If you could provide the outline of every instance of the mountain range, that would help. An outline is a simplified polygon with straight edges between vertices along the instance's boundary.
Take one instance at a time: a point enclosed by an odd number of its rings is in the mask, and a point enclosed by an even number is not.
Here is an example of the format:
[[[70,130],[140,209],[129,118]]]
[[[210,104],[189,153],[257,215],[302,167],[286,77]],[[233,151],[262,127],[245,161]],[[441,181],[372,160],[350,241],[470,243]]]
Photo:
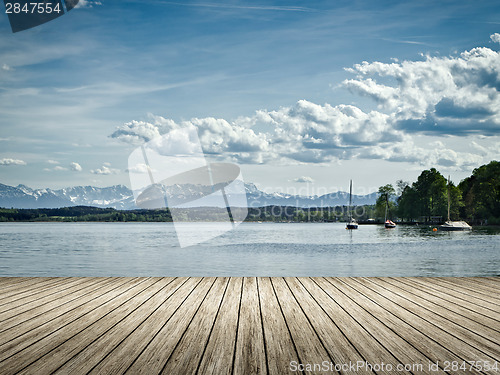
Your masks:
[[[44,189],[33,189],[25,185],[11,186],[0,183],[0,207],[9,208],[54,208],[78,206],[110,207],[121,210],[137,209],[132,190],[123,185],[117,185],[108,187],[78,186],[54,190],[48,188]],[[347,205],[349,200],[349,194],[344,192],[336,192],[323,195],[308,196],[279,193],[266,193],[260,190],[251,182],[244,185],[249,207],[261,207],[273,205],[278,206],[291,206],[304,208],[338,206]],[[353,205],[375,204],[377,193],[372,193],[367,195],[353,195]],[[167,199],[179,200],[186,191],[186,187],[173,186],[166,189]]]

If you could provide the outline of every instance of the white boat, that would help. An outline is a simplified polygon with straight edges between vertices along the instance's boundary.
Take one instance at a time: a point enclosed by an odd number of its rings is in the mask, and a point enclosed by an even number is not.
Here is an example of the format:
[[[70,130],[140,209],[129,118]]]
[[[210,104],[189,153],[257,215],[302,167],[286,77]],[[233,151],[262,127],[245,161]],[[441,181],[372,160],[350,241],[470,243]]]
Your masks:
[[[396,224],[392,221],[389,219],[387,219],[388,207],[389,203],[388,202],[388,198],[386,202],[385,219],[384,224],[385,228],[395,228],[396,226]]]
[[[385,228],[395,228],[396,226],[396,225],[393,221],[389,220],[386,220],[384,224]]]
[[[448,218],[446,222],[442,225],[439,226],[439,230],[446,231],[465,231],[472,230],[472,228],[469,224],[464,221],[452,221],[450,218],[450,176],[448,179]]]
[[[464,231],[471,230],[472,228],[469,224],[464,221],[454,221],[448,220],[450,221],[446,221],[443,225],[439,226],[439,229],[445,231]]]
[[[352,216],[351,208],[352,200],[352,179],[350,182],[350,189],[349,204],[348,208],[349,220],[346,226],[346,229],[358,229],[358,224],[356,221]]]

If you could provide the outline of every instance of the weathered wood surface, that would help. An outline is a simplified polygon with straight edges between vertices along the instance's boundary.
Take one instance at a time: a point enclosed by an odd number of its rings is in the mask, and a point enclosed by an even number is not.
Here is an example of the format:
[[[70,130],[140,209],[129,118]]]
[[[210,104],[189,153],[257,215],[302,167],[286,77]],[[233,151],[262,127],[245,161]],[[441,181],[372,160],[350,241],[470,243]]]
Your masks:
[[[209,278],[10,278],[0,278],[0,374],[296,374],[382,374],[500,374],[500,277],[479,278],[307,278],[227,277]]]

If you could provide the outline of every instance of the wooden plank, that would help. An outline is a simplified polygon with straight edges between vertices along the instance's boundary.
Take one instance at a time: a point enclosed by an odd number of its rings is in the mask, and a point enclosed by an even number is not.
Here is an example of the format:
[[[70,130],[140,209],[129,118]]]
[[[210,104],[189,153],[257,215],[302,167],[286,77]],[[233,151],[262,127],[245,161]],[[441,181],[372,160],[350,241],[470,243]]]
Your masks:
[[[430,292],[438,292],[443,294],[444,301],[449,301],[459,305],[465,306],[470,310],[493,319],[498,316],[498,314],[496,306],[484,301],[471,296],[465,295],[452,289],[447,286],[443,286],[434,282],[430,282],[423,278],[405,278],[405,280],[410,280],[414,283],[419,285],[421,289],[424,288]]]
[[[439,318],[439,316],[418,306],[409,299],[402,296],[395,291],[392,291],[389,284],[385,283],[381,278],[362,278],[356,279],[381,296],[373,295],[372,299],[377,299],[377,302],[383,303],[383,306],[394,314],[407,322],[424,334],[442,345],[464,360],[492,360],[488,356],[494,354],[496,350],[490,346],[479,340],[472,332],[465,330],[458,325]]]
[[[114,326],[104,333],[92,332],[96,337],[94,341],[67,361],[54,372],[54,374],[85,374],[92,370],[100,361],[106,357],[124,340],[133,332],[153,313],[163,304],[186,282],[185,277],[172,280],[164,285],[164,287],[129,314],[122,319]],[[61,351],[68,351],[80,344],[81,337],[77,335],[64,343],[60,348]]]
[[[500,278],[206,278],[65,278],[0,278],[0,304],[2,289],[9,298],[0,314],[10,326],[0,325],[0,369],[1,374],[28,373],[156,374],[193,373],[205,374],[254,373],[284,374],[301,372],[291,370],[291,362],[314,365],[326,362],[341,364],[347,361],[394,364],[386,359],[393,358],[394,363],[421,362],[500,360],[499,336],[497,295],[490,293],[498,288]],[[452,374],[480,374],[470,369]],[[362,372],[345,367],[341,374]],[[413,368],[412,374],[429,373],[424,370]]]
[[[383,278],[384,286],[395,293],[412,302],[412,304],[418,306],[419,315],[422,316],[432,317],[431,320],[442,327],[446,327],[449,332],[451,332],[459,338],[484,351],[489,355],[494,357],[500,353],[500,346],[496,338],[500,337],[499,332],[493,332],[485,327],[470,320],[462,316],[455,314],[441,305],[430,303],[408,290],[403,288],[403,286],[395,285],[396,282],[389,278]],[[488,339],[493,336],[493,339]]]
[[[301,364],[309,364],[314,366],[314,364],[320,364],[325,361],[329,362],[333,362],[320,339],[312,326],[283,278],[272,277],[271,281],[284,317],[299,357]],[[305,368],[304,373],[308,373],[312,374],[322,369],[314,368]],[[338,374],[335,370],[331,373]]]
[[[443,372],[443,365],[444,361],[453,362],[453,361],[462,362],[463,360],[452,352],[444,347],[438,342],[433,340],[411,325],[413,320],[407,320],[394,314],[384,303],[384,299],[372,290],[368,288],[360,282],[358,278],[341,279],[346,285],[345,291],[348,291],[347,287],[352,289],[351,295],[356,302],[383,324],[392,330],[427,357],[431,363],[438,364],[437,368],[431,373]],[[460,374],[479,374],[480,372],[473,370],[465,371],[461,370],[453,373]],[[421,362],[423,369],[429,371],[428,362]],[[415,363],[407,363],[413,366]]]
[[[124,280],[120,278],[113,278],[110,283],[103,285],[84,296],[79,297],[78,300],[73,303],[55,310],[53,310],[37,317],[13,326],[6,331],[0,334],[0,361],[13,354],[12,350],[19,351],[35,342],[43,337],[41,332],[47,332],[47,326],[61,328],[66,325],[94,309],[99,300],[103,303],[110,299],[111,294],[121,290],[125,291],[143,280],[135,279],[131,281]],[[123,286],[126,282],[127,286]]]
[[[243,278],[238,277],[230,279],[227,290],[224,296],[220,310],[207,343],[205,351],[198,369],[197,373],[207,375],[230,375],[232,372],[235,347],[239,308],[243,283]]]
[[[326,289],[335,290],[338,304],[359,324],[364,327],[366,331],[390,353],[383,358],[369,358],[368,361],[374,365],[381,362],[381,361],[392,368],[391,373],[396,373],[407,374],[411,372],[406,370],[400,364],[416,364],[418,369],[420,364],[427,364],[429,359],[397,334],[386,326],[382,324],[352,298],[358,299],[357,293],[353,293],[346,285],[346,278],[325,278],[317,281],[319,285]],[[423,373],[423,371],[413,371],[416,373]]]
[[[184,334],[162,370],[162,374],[179,374],[184,373],[193,375],[196,371],[204,353],[206,344],[217,316],[222,300],[227,288],[229,279],[222,277],[217,279],[202,303],[198,311],[187,328]]]
[[[28,297],[35,298],[37,294],[43,293],[58,285],[64,284],[70,280],[77,278],[52,278],[48,280],[44,280],[39,282],[38,283],[36,277],[33,283],[20,288],[15,287],[7,292],[1,296],[0,303],[0,310],[2,307],[4,308],[14,301],[21,298]]]
[[[85,292],[89,288],[95,287],[104,282],[111,279],[99,278],[82,278],[71,282],[66,285],[61,285],[56,288],[51,289],[50,293],[39,294],[36,299],[30,297],[21,299],[11,303],[10,308],[6,308],[3,312],[0,312],[0,332],[4,330],[12,320],[18,321],[27,320],[40,314],[48,311],[61,305],[66,301],[71,300]]]
[[[162,327],[136,359],[134,363],[127,369],[126,373],[131,374],[159,374],[173,351],[181,339],[186,329],[215,281],[215,278],[203,278],[191,293],[187,297],[169,320]]]
[[[53,325],[47,325],[38,334],[44,338],[37,340],[31,345],[16,353],[10,356],[7,360],[0,363],[4,371],[8,373],[14,373],[18,372],[42,358],[44,358],[44,362],[49,366],[46,355],[72,337],[98,322],[100,323],[95,325],[96,329],[103,328],[100,321],[102,318],[110,315],[117,316],[130,306],[134,307],[136,303],[149,296],[147,289],[159,281],[159,279],[152,278],[148,278],[128,290],[115,299],[107,296],[107,302],[100,301],[94,305],[92,310],[84,315],[61,328]],[[36,374],[43,370],[42,366],[38,370],[32,369]],[[59,365],[52,356],[53,365]]]
[[[364,363],[368,362],[375,363],[374,358],[378,359],[379,362],[384,361],[388,358],[395,360],[388,350],[376,340],[371,337],[368,331],[350,316],[348,312],[339,305],[338,301],[345,297],[329,283],[321,278],[301,278],[300,280],[309,292],[323,309],[335,323],[341,331],[345,333],[348,339],[356,349],[361,357]],[[360,370],[369,374],[369,369],[361,366]]]
[[[2,301],[2,306],[4,303],[4,301],[11,302],[9,298],[16,297],[22,297],[27,294],[35,294],[40,292],[53,286],[76,278],[66,277],[67,278],[60,277],[40,278],[34,277],[22,282],[13,284],[9,287],[2,291],[0,296]]]
[[[498,290],[494,291],[484,291],[479,288],[472,285],[468,282],[462,280],[462,278],[456,278],[452,279],[448,278],[432,278],[432,281],[468,296],[474,297],[483,301],[485,301],[492,305],[496,306],[496,310],[500,304],[498,298]]]
[[[33,307],[37,305],[30,304],[32,307],[30,310],[21,312],[17,315],[13,315],[1,323],[0,330],[0,334],[1,334],[15,327],[23,325],[23,327],[28,326],[34,328],[33,321],[40,321],[40,317],[44,323],[49,320],[52,315],[53,317],[53,312],[56,311],[56,316],[61,314],[68,306],[74,306],[73,302],[78,300],[87,294],[95,290],[97,290],[113,281],[113,279],[111,278],[107,280],[100,280],[77,291],[73,294],[64,296],[57,300],[42,305],[38,307]]]
[[[201,279],[193,278],[179,278],[180,285],[157,309],[140,324],[136,330],[135,330],[106,355],[89,373],[96,374],[123,374],[132,364],[149,343],[153,339],[192,292],[199,283]]]
[[[267,373],[267,366],[266,355],[264,347],[264,336],[260,310],[259,293],[256,277],[245,277],[243,281],[243,288],[240,307],[236,344],[234,366],[233,374],[237,375],[242,374],[263,374]]]
[[[491,282],[485,282],[483,278],[473,277],[462,277],[464,278],[460,278],[460,279],[469,284],[472,288],[481,290],[482,291],[486,292],[486,294],[491,294],[492,297],[496,297],[499,301],[500,303],[500,296],[498,295],[499,291],[499,285],[495,284]]]
[[[492,276],[490,277],[483,277],[479,278],[482,279],[486,280],[492,284],[492,285],[496,285],[498,288],[500,285],[500,276]]]
[[[58,369],[61,364],[67,361],[89,345],[94,343],[100,337],[106,334],[109,330],[139,307],[148,301],[172,281],[171,278],[160,279],[156,278],[154,283],[136,295],[131,299],[113,311],[97,320],[92,324],[87,326],[74,335],[47,352],[30,365],[25,367],[19,374],[48,373],[52,373]]]
[[[500,334],[500,315],[495,312],[491,311],[491,317],[474,312],[475,305],[462,300],[456,303],[445,293],[433,290],[414,282],[412,279],[392,278],[386,281],[418,297],[422,302],[422,306],[426,307],[432,310],[437,307],[441,310],[443,307],[444,316],[452,320],[465,318],[463,326],[479,333],[484,331],[487,337],[493,334],[495,338],[492,340],[496,341]],[[498,320],[492,317],[498,315]],[[469,324],[466,323],[470,320]]]
[[[339,328],[326,312],[322,308],[320,303],[312,297],[312,293],[307,290],[304,285],[306,281],[301,278],[284,278],[287,284],[305,314],[329,355],[333,360],[333,365],[339,365],[342,369],[342,374],[357,374],[364,373],[373,374],[373,372],[363,368],[358,371],[350,367],[350,363],[364,362],[364,358],[359,354],[354,346],[348,339],[349,332],[342,332]],[[317,284],[312,283],[308,283],[308,288],[313,288],[321,291]]]
[[[278,301],[273,289],[270,278],[257,278],[262,316],[263,330],[265,341],[265,345],[267,356],[267,364],[269,374],[290,374],[290,362],[301,363],[296,351]]]
[[[481,285],[487,286],[491,288],[499,288],[500,286],[500,277],[467,277],[468,280],[474,283]]]
[[[0,277],[0,298],[4,291],[4,290],[8,290],[12,288],[19,287],[24,283],[31,283],[35,282],[33,277]],[[42,278],[39,278],[41,279],[36,281],[41,282]],[[42,279],[46,279],[50,279],[47,277]]]
[[[5,293],[14,289],[21,289],[26,288],[32,285],[45,282],[56,279],[58,279],[54,277],[0,277],[2,283],[0,286],[0,297],[2,297]]]

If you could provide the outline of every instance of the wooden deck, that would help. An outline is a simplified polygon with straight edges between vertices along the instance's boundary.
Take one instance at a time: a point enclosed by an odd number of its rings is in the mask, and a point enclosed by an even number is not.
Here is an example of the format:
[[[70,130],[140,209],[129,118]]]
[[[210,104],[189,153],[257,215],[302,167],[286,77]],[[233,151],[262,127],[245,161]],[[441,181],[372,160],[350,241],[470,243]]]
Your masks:
[[[207,374],[293,374],[297,373],[348,374],[500,374],[500,278],[223,278],[0,278],[0,374]]]

